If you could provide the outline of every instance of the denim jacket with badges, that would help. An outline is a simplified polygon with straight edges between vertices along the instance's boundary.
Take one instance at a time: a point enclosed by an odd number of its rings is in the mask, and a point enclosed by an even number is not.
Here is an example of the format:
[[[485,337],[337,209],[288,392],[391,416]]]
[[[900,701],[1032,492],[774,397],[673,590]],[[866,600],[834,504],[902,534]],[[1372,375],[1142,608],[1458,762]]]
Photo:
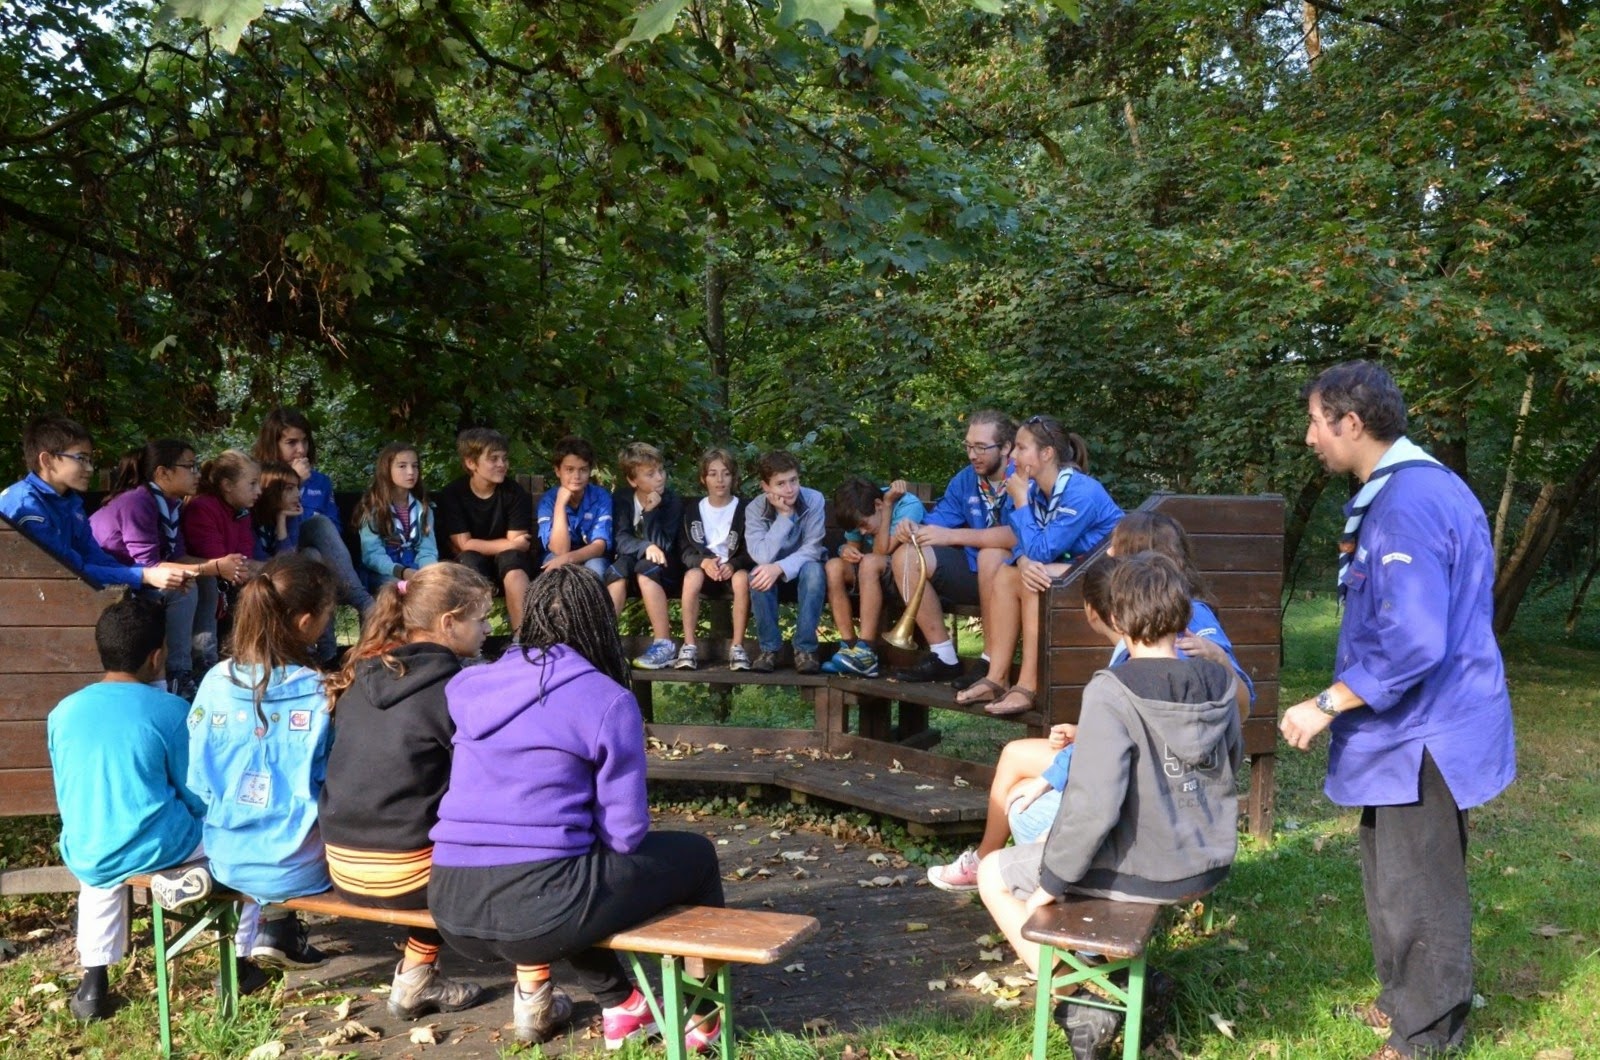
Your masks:
[[[228,661],[211,669],[202,681],[189,714],[188,788],[207,804],[202,839],[215,879],[263,903],[324,891],[331,886],[317,822],[317,804],[334,732],[324,674],[303,666],[275,667],[258,709],[251,688],[260,668]]]

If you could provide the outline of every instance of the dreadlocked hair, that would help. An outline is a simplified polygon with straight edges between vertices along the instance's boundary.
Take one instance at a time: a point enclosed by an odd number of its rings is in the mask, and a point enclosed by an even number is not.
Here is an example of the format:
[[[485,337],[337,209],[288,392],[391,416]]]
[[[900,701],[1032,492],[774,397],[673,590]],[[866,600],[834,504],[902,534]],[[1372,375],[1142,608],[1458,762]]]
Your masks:
[[[261,668],[252,692],[258,715],[273,669],[289,665],[316,666],[315,641],[299,623],[307,615],[318,618],[331,611],[336,599],[336,580],[324,562],[303,553],[292,553],[273,558],[240,588],[231,641],[231,656],[236,662]]]
[[[559,644],[564,644],[576,651],[600,672],[627,688],[629,681],[629,666],[625,660],[616,622],[616,613],[608,594],[595,574],[579,564],[568,564],[547,570],[532,583],[525,598],[523,620],[518,633],[518,640],[525,659],[532,661],[531,650],[546,651]]]
[[[1129,557],[1145,551],[1153,551],[1166,556],[1178,566],[1185,579],[1191,599],[1212,605],[1207,581],[1198,568],[1191,543],[1181,524],[1173,517],[1162,512],[1137,510],[1128,513],[1118,522],[1110,537],[1109,547],[1118,557]]]
[[[354,684],[359,667],[374,658],[397,677],[405,674],[405,664],[392,653],[416,632],[436,630],[445,615],[455,615],[464,620],[481,619],[492,606],[492,587],[483,576],[460,564],[447,562],[428,565],[406,580],[386,583],[375,596],[374,604],[364,621],[362,635],[341,669],[326,681],[334,701]]]

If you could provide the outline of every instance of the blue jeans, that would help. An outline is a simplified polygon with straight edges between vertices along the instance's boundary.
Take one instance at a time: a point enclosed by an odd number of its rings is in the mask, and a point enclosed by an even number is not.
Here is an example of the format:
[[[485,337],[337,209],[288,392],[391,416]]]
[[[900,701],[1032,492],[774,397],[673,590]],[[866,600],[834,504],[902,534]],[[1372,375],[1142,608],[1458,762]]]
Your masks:
[[[816,653],[818,647],[817,628],[826,598],[826,579],[823,563],[815,561],[803,563],[795,582],[798,605],[797,623],[793,641],[794,650]],[[775,652],[782,647],[783,641],[779,620],[779,584],[766,591],[751,589],[750,593],[752,610],[756,620],[760,650]]]
[[[338,583],[338,599],[340,603],[355,607],[363,618],[372,605],[373,600],[355,569],[351,556],[340,535],[339,529],[325,516],[318,513],[300,523],[297,546],[301,550],[314,553],[334,572]]]
[[[198,585],[192,585],[185,590],[167,590],[141,589],[137,595],[161,604],[165,607],[167,658],[166,675],[190,674],[192,667],[192,644],[201,589]],[[214,643],[215,620],[213,616],[212,625]],[[215,600],[213,595],[213,612]]]
[[[195,579],[196,608],[192,622],[192,652],[195,665],[203,673],[219,661],[217,610],[219,599],[218,579],[214,576],[203,576]]]

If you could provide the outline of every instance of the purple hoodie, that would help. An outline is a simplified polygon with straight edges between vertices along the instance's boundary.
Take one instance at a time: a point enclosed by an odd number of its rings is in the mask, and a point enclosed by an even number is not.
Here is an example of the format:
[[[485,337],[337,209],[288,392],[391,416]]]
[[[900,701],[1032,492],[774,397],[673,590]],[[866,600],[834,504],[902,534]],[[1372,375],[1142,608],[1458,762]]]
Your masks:
[[[633,693],[599,672],[575,650],[561,644],[528,660],[515,645],[496,663],[466,667],[444,689],[455,730],[449,787],[439,806],[439,820],[430,832],[435,865],[480,868],[568,858],[588,853],[597,842],[619,854],[635,851],[649,827],[642,714]]]

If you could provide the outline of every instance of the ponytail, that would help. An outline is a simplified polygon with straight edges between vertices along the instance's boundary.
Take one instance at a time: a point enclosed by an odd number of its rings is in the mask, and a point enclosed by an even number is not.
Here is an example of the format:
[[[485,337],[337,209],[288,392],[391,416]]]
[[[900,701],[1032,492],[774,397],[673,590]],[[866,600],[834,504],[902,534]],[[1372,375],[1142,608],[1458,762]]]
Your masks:
[[[119,462],[111,482],[108,498],[153,482],[156,471],[160,468],[175,466],[181,459],[184,453],[193,453],[194,446],[186,440],[173,438],[148,440],[145,445],[124,455]]]
[[[1089,454],[1087,444],[1081,436],[1066,430],[1056,418],[1045,415],[1035,415],[1020,424],[1019,430],[1027,430],[1038,446],[1051,448],[1055,455],[1057,464],[1062,467],[1070,467],[1086,474],[1089,470]]]
[[[428,565],[407,580],[386,583],[375,596],[374,604],[364,620],[362,636],[339,672],[328,678],[328,689],[335,700],[354,684],[360,664],[375,658],[397,676],[405,674],[404,663],[392,653],[416,631],[435,629],[447,614],[464,618],[486,615],[492,603],[492,586],[480,574],[461,564],[446,562]]]
[[[261,668],[252,692],[258,713],[273,670],[286,665],[317,666],[314,647],[316,637],[308,639],[299,622],[306,616],[320,617],[332,608],[336,600],[336,583],[332,572],[318,559],[303,553],[290,553],[274,558],[240,587],[231,642],[231,656],[236,662]]]

